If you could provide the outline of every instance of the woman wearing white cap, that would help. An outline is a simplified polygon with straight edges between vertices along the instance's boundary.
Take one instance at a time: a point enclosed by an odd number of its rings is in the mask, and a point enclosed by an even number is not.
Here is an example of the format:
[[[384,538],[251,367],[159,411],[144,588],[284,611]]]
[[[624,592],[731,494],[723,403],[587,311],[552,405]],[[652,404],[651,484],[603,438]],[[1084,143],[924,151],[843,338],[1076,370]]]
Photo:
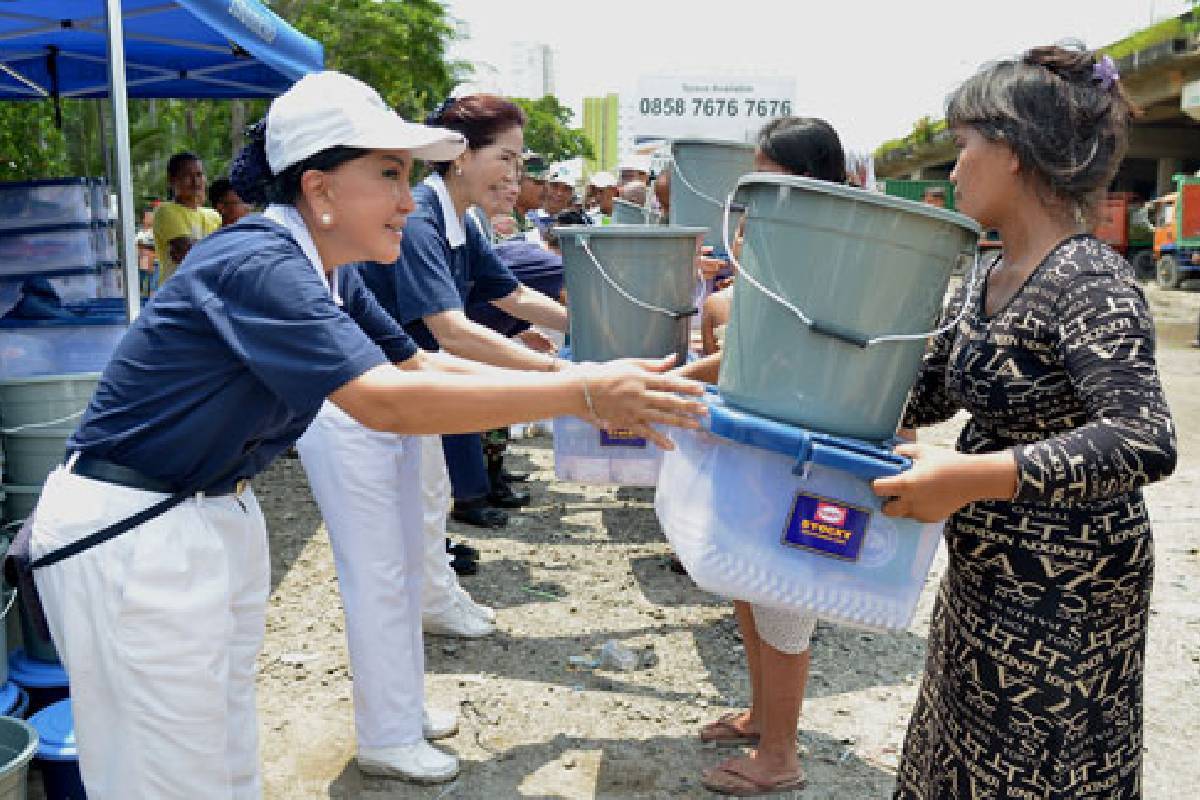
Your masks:
[[[254,713],[254,665],[264,632],[269,565],[263,517],[247,482],[296,440],[326,399],[372,429],[406,433],[464,431],[563,414],[600,417],[650,433],[649,423],[691,425],[696,403],[671,393],[696,394],[695,384],[622,364],[581,372],[535,375],[450,365],[473,374],[443,374],[375,303],[353,271],[336,269],[353,261],[395,261],[406,214],[413,208],[407,180],[412,157],[452,158],[463,146],[459,136],[402,121],[364,84],[333,72],[307,76],[271,104],[264,143],[276,206],[200,241],[122,339],[69,446],[68,463],[50,474],[28,533],[35,577],[54,640],[70,678],[81,771],[90,798],[246,798],[260,795]]]

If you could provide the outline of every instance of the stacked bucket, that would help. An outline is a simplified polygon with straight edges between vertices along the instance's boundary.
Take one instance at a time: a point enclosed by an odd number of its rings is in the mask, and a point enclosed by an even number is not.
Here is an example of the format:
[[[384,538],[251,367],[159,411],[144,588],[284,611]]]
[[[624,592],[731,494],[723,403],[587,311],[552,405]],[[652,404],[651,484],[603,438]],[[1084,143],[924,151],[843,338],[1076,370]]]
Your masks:
[[[902,630],[908,625],[940,538],[941,525],[884,516],[870,482],[906,470],[908,461],[892,453],[897,429],[927,341],[938,320],[952,271],[973,258],[980,228],[956,213],[860,189],[780,174],[757,173],[742,177],[727,204],[745,209],[744,243],[740,254],[731,254],[738,269],[718,383],[707,399],[710,412],[703,431],[671,431],[677,449],[664,455],[656,499],[658,517],[678,557],[699,586],[722,595],[877,630]],[[721,217],[708,225],[731,230],[730,208],[713,209],[717,194],[702,189],[699,165],[688,171],[687,150],[708,150],[711,144],[688,142],[672,176],[672,214],[693,204]],[[678,185],[692,194],[675,199]],[[723,234],[712,245],[724,250]]]
[[[109,189],[104,181],[87,177],[0,184],[0,444],[2,448],[3,548],[35,507],[45,478],[65,457],[65,445],[91,397],[100,373],[127,326],[122,272],[117,263],[114,227],[108,204]],[[32,625],[19,595],[10,589],[4,594],[3,664],[0,691],[0,797],[23,797],[26,766],[35,755],[41,768],[47,797],[83,797],[74,756],[67,677],[51,640]]]
[[[691,165],[689,150],[675,154],[696,177],[696,183],[672,180],[670,224],[664,225],[647,210],[618,199],[614,203],[614,225],[604,226],[566,226],[555,229],[560,239],[570,315],[570,355],[575,362],[604,361],[620,358],[659,358],[672,354],[680,365],[690,358],[690,341],[704,289],[695,267],[701,247],[719,237],[713,226],[721,217],[722,198],[732,191],[738,178],[752,167],[753,147],[722,141],[718,158],[712,158],[712,149],[698,151],[701,163]],[[590,485],[656,486],[663,453],[654,443],[625,431],[601,431],[579,419],[565,416],[554,421],[556,477]]]

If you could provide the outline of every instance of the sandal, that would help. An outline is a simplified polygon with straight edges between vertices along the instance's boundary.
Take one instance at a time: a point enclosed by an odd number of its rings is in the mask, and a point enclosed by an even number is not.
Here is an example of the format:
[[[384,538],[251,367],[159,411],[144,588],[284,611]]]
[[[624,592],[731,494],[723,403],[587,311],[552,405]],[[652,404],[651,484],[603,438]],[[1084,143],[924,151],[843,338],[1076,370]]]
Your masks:
[[[732,721],[741,714],[737,712],[729,712],[715,721],[708,724],[701,728],[699,736],[702,743],[712,743],[722,745],[755,745],[759,742],[760,734],[745,731],[735,726]]]
[[[751,797],[769,795],[803,789],[807,783],[803,770],[798,771],[794,776],[785,777],[775,781],[765,781],[751,777],[739,769],[736,762],[731,760],[704,773],[701,783],[707,790],[724,795],[742,797]]]

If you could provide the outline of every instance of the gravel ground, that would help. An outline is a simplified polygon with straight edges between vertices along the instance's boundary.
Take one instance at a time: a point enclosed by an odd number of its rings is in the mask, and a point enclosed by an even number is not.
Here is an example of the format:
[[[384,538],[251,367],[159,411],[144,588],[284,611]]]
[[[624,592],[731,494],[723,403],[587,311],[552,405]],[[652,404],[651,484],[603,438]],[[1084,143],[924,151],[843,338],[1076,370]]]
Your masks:
[[[642,798],[710,796],[699,786],[699,773],[721,756],[695,739],[699,724],[747,703],[749,690],[741,646],[729,604],[667,569],[668,549],[653,514],[651,491],[586,487],[554,481],[549,438],[517,441],[513,467],[533,470],[533,506],[500,532],[452,529],[484,551],[480,574],[463,581],[475,598],[498,609],[499,634],[478,642],[429,637],[426,643],[430,702],[460,705],[463,730],[444,744],[463,758],[463,772],[454,783],[431,788],[362,776],[354,766],[351,694],[339,600],[327,539],[298,462],[285,460],[256,483],[271,525],[274,585],[259,684],[260,727],[268,798]],[[1191,753],[1200,735],[1200,447],[1200,352],[1186,347],[1195,332],[1200,293],[1150,291],[1161,338],[1160,363],[1180,433],[1181,460],[1174,478],[1147,490],[1156,528],[1158,561],[1147,664],[1146,800],[1191,797],[1200,779],[1200,764]],[[800,742],[810,787],[795,797],[847,800],[888,797],[924,658],[924,642],[935,583],[944,565],[939,555],[910,631],[893,636],[822,624],[814,639],[812,676],[802,716]],[[639,652],[640,667],[631,672],[576,668],[570,657],[594,654],[611,638]],[[951,421],[923,438],[950,444],[958,424]]]
[[[653,513],[651,491],[586,487],[554,481],[550,440],[544,437],[516,441],[511,466],[532,471],[533,505],[499,532],[451,528],[483,551],[480,575],[463,580],[472,595],[498,610],[499,633],[480,642],[427,637],[427,694],[432,703],[461,708],[461,733],[443,744],[463,758],[463,772],[454,782],[434,788],[363,776],[355,766],[351,695],[342,614],[328,541],[299,463],[286,458],[255,482],[271,531],[273,587],[258,681],[259,726],[267,799],[467,798],[471,800],[707,797],[698,774],[722,756],[695,738],[701,723],[748,703],[749,686],[731,606],[666,568],[668,550]],[[1160,364],[1180,433],[1180,462],[1175,477],[1146,491],[1155,523],[1158,561],[1147,662],[1146,800],[1194,797],[1200,771],[1193,749],[1200,736],[1200,352],[1186,347],[1195,332],[1200,293],[1148,290],[1160,329]],[[891,636],[821,624],[813,641],[813,669],[801,721],[800,742],[810,787],[792,797],[852,800],[889,797],[904,731],[920,677],[933,591],[944,564],[939,554],[910,631]],[[570,657],[593,655],[610,639],[639,653],[639,668],[630,672],[577,668]],[[954,421],[923,435],[924,440],[950,444],[958,427]],[[30,797],[43,795],[34,779]]]

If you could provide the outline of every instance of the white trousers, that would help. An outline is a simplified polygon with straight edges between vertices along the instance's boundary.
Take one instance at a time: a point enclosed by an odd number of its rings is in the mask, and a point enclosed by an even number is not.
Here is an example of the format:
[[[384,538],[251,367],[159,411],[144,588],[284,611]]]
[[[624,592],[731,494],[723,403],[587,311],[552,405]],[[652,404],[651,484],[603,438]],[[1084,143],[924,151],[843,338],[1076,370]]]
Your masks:
[[[34,573],[54,642],[69,675],[80,766],[90,800],[192,800],[257,798],[261,796],[254,694],[255,661],[262,644],[270,573],[265,524],[252,491],[236,496],[192,498],[162,515],[118,537]],[[60,467],[48,477],[37,509],[30,550],[34,559],[153,505],[165,495],[121,487],[77,476]]]
[[[425,577],[424,612],[433,614],[444,611],[452,606],[456,592],[460,591],[457,575],[449,565],[451,557],[445,550],[446,525],[452,498],[452,489],[445,462],[440,435],[421,436],[421,491],[425,546]]]
[[[374,431],[363,426],[328,401],[296,445],[330,537],[344,607],[348,648],[353,678],[356,729],[359,747],[388,747],[410,745],[422,740],[424,658],[421,624],[422,569],[424,554],[420,484],[421,445],[418,438]]]

